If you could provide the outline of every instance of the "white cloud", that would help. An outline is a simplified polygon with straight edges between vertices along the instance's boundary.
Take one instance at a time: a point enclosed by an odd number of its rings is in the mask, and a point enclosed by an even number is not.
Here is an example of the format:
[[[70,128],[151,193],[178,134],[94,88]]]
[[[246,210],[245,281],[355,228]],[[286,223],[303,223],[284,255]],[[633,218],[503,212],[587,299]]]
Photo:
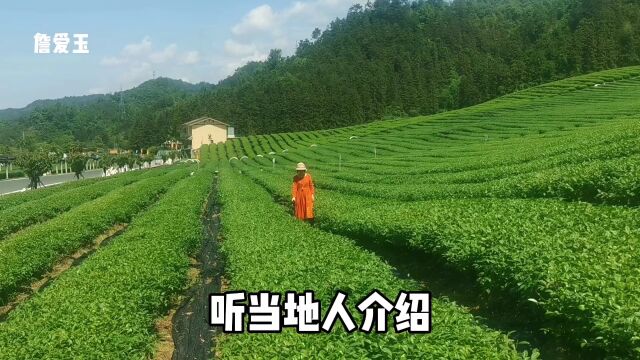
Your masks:
[[[258,52],[260,51],[256,51],[251,54],[238,59],[232,60],[227,61],[224,67],[225,70],[224,75],[227,76],[233,74],[235,70],[251,61],[263,61],[267,59],[269,53]]]
[[[163,50],[159,52],[155,52],[150,54],[149,56],[149,60],[154,63],[163,63],[168,61],[172,59],[176,56],[177,50],[177,45],[175,44],[171,44],[168,46]]]
[[[278,16],[269,5],[262,5],[253,9],[243,18],[241,22],[235,25],[232,29],[232,33],[236,35],[243,35],[253,33],[257,31],[261,31],[268,30],[276,25],[276,22],[280,20]]]
[[[255,44],[251,43],[252,44],[247,44],[232,40],[233,39],[227,39],[224,44],[224,49],[225,53],[234,56],[245,56],[253,53],[257,50]]]
[[[111,69],[105,75],[104,84],[99,84],[101,89],[117,90],[120,86],[124,88],[131,87],[151,78],[154,71],[159,76],[215,82],[231,74],[238,68],[251,61],[261,61],[266,59],[270,50],[274,48],[282,49],[285,56],[293,54],[299,41],[310,37],[313,30],[317,27],[323,29],[335,18],[346,16],[349,7],[357,3],[362,4],[366,2],[362,0],[299,0],[282,7],[273,7],[273,5],[262,5],[254,8],[240,18],[236,24],[230,27],[230,36],[221,44],[215,44],[211,51],[181,50],[178,43],[159,46],[148,36],[123,47],[119,54],[103,58],[100,64]]]
[[[135,64],[129,68],[123,73],[119,76],[120,83],[127,88],[133,86],[150,79],[152,77],[153,71],[151,64],[147,62],[141,62]]]
[[[127,62],[127,59],[113,56],[111,57],[106,57],[101,60],[100,64],[106,66],[116,66],[121,65]]]
[[[159,64],[168,63],[175,59],[178,59],[178,63],[187,65],[194,64],[200,61],[200,55],[198,51],[188,51],[183,54],[179,53],[177,44],[173,43],[168,45],[163,49],[159,51],[154,51],[152,42],[149,36],[145,36],[140,42],[125,45],[118,56],[114,56],[104,57],[100,62],[101,65],[115,67],[125,65],[130,66],[138,66],[145,62],[155,64]]]
[[[200,53],[197,51],[190,51],[185,54],[181,60],[181,64],[192,65],[200,62]]]
[[[125,46],[122,52],[123,56],[128,57],[135,57],[148,54],[152,51],[152,44],[149,36],[145,36],[140,43],[135,43],[129,44]]]
[[[275,9],[268,5],[261,5],[251,10],[236,24],[231,29],[232,37],[226,40],[224,44],[224,54],[222,58],[216,58],[212,63],[223,76],[230,75],[238,68],[250,61],[259,61],[265,59],[271,49],[278,48],[283,50],[284,56],[293,54],[299,41],[310,37],[313,30],[317,27],[324,29],[334,18],[346,16],[348,8],[357,3],[364,4],[365,0],[308,0],[306,1],[296,1],[288,6],[281,9]]]
[[[136,86],[143,82],[152,78],[155,72],[156,77],[163,76],[184,80],[193,79],[202,79],[198,81],[214,81],[218,79],[211,79],[211,68],[197,66],[202,57],[200,52],[195,50],[181,51],[175,42],[159,48],[149,36],[145,36],[141,41],[128,44],[123,47],[119,54],[102,58],[100,64],[106,68],[102,82],[90,89],[90,93],[105,93],[109,91],[116,91],[121,88],[126,89]]]
[[[87,92],[88,95],[97,94],[102,94],[107,93],[107,89],[102,87],[96,87],[94,88],[90,88]]]

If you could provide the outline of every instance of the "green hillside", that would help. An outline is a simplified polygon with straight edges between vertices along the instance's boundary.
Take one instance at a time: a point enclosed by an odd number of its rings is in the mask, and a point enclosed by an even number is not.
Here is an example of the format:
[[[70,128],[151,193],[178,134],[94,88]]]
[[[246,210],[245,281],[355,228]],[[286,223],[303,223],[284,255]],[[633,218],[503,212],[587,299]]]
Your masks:
[[[206,328],[215,348],[210,351],[216,358],[443,359],[640,359],[640,67],[628,67],[576,77],[524,90],[469,108],[434,115],[326,130],[251,136],[201,147],[201,165],[184,164],[122,174],[112,179],[82,181],[0,197],[0,359],[67,358],[159,358],[168,326],[159,326],[190,297],[184,295],[195,287],[213,286],[212,291],[313,291],[323,314],[338,290],[348,296],[347,304],[358,325],[364,320],[354,303],[376,289],[393,300],[400,291],[433,291],[430,334],[347,332],[341,324],[322,334],[300,334],[290,327],[278,334],[226,334]],[[315,225],[291,217],[290,193],[294,164],[305,161],[316,184]],[[194,278],[201,266],[194,259],[205,247],[216,260],[215,272]],[[59,269],[60,263],[82,253],[67,269]],[[214,237],[206,223],[218,219]],[[471,292],[467,300],[456,291]]]
[[[88,148],[102,148],[116,146],[128,148],[138,148],[161,144],[170,134],[179,133],[177,126],[167,119],[166,111],[178,102],[211,86],[205,83],[195,85],[178,80],[166,78],[158,78],[145,82],[134,88],[116,93],[70,97],[52,100],[38,100],[21,109],[10,109],[0,110],[0,154],[3,146],[34,148],[48,146],[68,151],[70,144],[78,143]]]
[[[215,89],[176,105],[175,113],[191,119],[205,113],[232,124],[240,133],[248,135],[342,127],[382,119],[430,114],[474,105],[512,92],[555,80],[606,69],[640,64],[640,35],[637,25],[640,21],[640,6],[634,1],[553,0],[545,1],[515,0],[431,0],[427,1],[377,0],[364,5],[354,5],[344,18],[334,20],[324,31],[316,30],[309,39],[300,41],[294,56],[284,58],[279,51],[272,51],[266,62],[250,63],[222,82]]]
[[[364,5],[355,5],[342,17],[313,32],[308,39],[300,39],[294,54],[285,57],[281,50],[273,49],[265,61],[250,62],[216,85],[206,84],[191,85],[177,80],[155,79],[122,93],[37,101],[25,108],[0,110],[0,152],[7,152],[1,146],[34,148],[53,144],[66,150],[70,142],[78,142],[87,148],[121,147],[135,149],[158,145],[171,138],[180,138],[181,123],[203,116],[210,116],[235,126],[236,133],[247,135],[323,129],[366,123],[377,120],[432,114],[474,105],[515,91],[551,81],[612,68],[640,64],[640,7],[635,0],[554,0],[542,1],[520,0],[421,0],[376,0]]]
[[[240,138],[213,149],[221,159],[222,179],[232,178],[244,193],[267,191],[271,196],[257,196],[244,204],[247,215],[255,208],[277,203],[289,204],[291,178],[296,162],[305,161],[315,181],[317,202],[316,226],[295,237],[304,243],[317,236],[333,234],[371,244],[378,243],[427,254],[461,272],[470,273],[491,299],[508,303],[515,313],[530,315],[532,327],[546,328],[550,335],[595,357],[640,358],[640,204],[640,66],[591,74],[527,89],[477,106],[441,114],[323,131],[284,133]],[[259,289],[264,283],[238,267],[253,252],[234,244],[224,247],[230,260],[232,289]],[[238,347],[262,344],[259,336],[229,337],[221,348],[233,353]],[[231,221],[227,230],[238,242],[257,234]],[[286,257],[289,250],[275,246],[258,250],[266,257]],[[254,262],[251,274],[274,274],[269,264]],[[257,229],[270,227],[271,217],[253,217]],[[269,242],[286,241],[288,229],[282,234],[269,232]],[[296,267],[294,248],[290,259],[283,259],[279,267]],[[434,330],[445,319],[434,316]],[[547,353],[546,358],[555,358],[559,353]],[[233,203],[234,194],[224,201]],[[344,251],[342,257],[356,256]]]

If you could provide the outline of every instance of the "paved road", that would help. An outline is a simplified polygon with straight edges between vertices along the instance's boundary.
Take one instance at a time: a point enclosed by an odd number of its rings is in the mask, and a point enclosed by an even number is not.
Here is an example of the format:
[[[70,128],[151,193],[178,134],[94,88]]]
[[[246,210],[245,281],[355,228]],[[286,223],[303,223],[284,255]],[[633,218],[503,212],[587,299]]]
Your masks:
[[[22,190],[29,185],[29,180],[26,178],[17,178],[19,179],[0,180],[0,195],[13,192]],[[75,180],[75,176],[72,172],[71,174],[67,174],[57,175],[50,175],[40,178],[45,185],[49,185],[66,182]],[[99,177],[103,174],[101,169],[97,169],[95,170],[89,170],[84,172],[83,174],[85,178],[90,178]]]

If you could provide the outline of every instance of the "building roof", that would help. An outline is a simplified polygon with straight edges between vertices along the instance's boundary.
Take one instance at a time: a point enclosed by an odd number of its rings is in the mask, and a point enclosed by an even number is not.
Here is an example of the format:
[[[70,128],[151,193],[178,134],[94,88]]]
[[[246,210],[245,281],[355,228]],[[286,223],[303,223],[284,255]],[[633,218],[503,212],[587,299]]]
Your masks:
[[[215,119],[208,117],[201,117],[194,120],[192,120],[183,124],[183,126],[190,127],[201,124],[210,123],[212,123],[222,125],[229,127],[230,125]]]

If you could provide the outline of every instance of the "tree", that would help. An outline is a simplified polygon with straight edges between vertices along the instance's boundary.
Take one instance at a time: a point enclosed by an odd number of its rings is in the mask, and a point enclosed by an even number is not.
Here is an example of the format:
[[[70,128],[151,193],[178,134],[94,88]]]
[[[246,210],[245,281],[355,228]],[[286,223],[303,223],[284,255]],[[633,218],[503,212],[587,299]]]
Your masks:
[[[282,50],[280,49],[271,49],[267,59],[266,62],[268,65],[270,69],[274,69],[283,61]]]
[[[5,145],[0,144],[0,155],[5,155],[9,153],[9,147]]]
[[[110,167],[115,163],[115,159],[110,155],[108,154],[104,154],[98,161],[99,167],[103,169],[103,173],[106,177],[107,169]]]
[[[104,150],[105,145],[103,140],[101,136],[96,135],[93,141],[92,142],[92,147],[98,152]]]
[[[29,188],[36,189],[39,184],[43,185],[40,178],[45,173],[51,169],[52,165],[51,159],[47,151],[40,150],[32,151],[24,150],[18,153],[16,160],[16,164],[23,169],[23,171],[30,181]]]
[[[158,147],[156,146],[151,146],[147,148],[147,154],[153,156],[155,156],[156,155],[158,151]]]
[[[147,154],[143,156],[141,160],[142,160],[143,163],[148,163],[150,167],[153,161],[155,157],[155,156],[147,152]]]
[[[88,158],[87,156],[78,152],[76,152],[70,155],[70,166],[76,177],[76,179],[80,179],[80,177],[84,178],[82,173],[86,169],[86,165]]]
[[[450,110],[454,109],[458,107],[460,91],[461,78],[455,70],[451,70],[449,84],[447,88],[443,89],[441,96],[441,107],[445,110]]]
[[[127,165],[129,170],[133,170],[135,165],[137,161],[137,157],[135,155],[131,154],[130,154],[126,157]]]
[[[120,169],[124,168],[128,163],[128,156],[125,154],[120,154],[115,160],[115,162]]]
[[[322,33],[320,29],[316,27],[313,31],[311,36],[313,40],[317,40],[321,35]]]
[[[137,165],[139,170],[141,170],[144,164],[144,155],[140,155],[136,157],[135,165],[136,164]]]
[[[34,131],[30,130],[22,130],[22,136],[17,142],[17,146],[21,149],[32,151],[36,150],[39,137]]]

